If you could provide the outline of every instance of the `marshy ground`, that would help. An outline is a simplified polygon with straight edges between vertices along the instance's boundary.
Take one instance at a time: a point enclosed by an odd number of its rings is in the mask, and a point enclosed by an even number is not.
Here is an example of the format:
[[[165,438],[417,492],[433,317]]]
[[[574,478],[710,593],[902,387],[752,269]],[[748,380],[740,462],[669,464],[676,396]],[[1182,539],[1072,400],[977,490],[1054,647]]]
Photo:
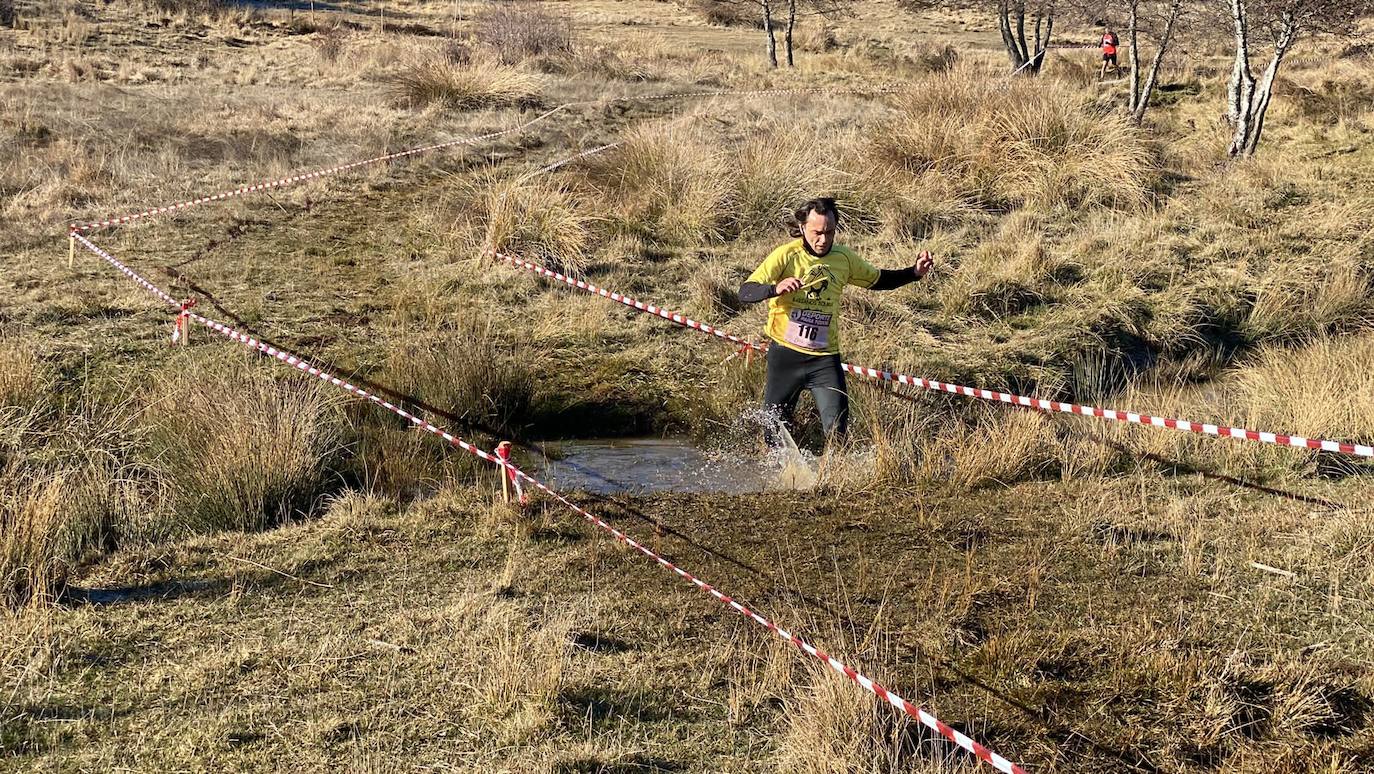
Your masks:
[[[547,500],[521,512],[498,504],[494,471],[371,408],[196,329],[190,348],[168,347],[172,313],[88,254],[67,268],[65,225],[385,152],[512,127],[556,105],[579,101],[556,118],[496,140],[93,234],[92,239],[203,313],[438,410],[433,418],[480,443],[673,433],[752,454],[740,416],[759,399],[762,373],[717,341],[482,259],[494,245],[747,335],[759,330],[762,309],[740,307],[733,288],[784,234],[787,208],[818,191],[838,194],[847,212],[843,238],[880,267],[906,266],[924,248],[941,260],[930,281],[898,292],[846,298],[847,360],[953,381],[1316,437],[1374,440],[1370,276],[1374,263],[1374,76],[1361,49],[1313,46],[1285,75],[1259,157],[1225,161],[1225,51],[1198,44],[1169,68],[1160,101],[1137,130],[1116,113],[1124,85],[1097,85],[1093,52],[1058,52],[1040,78],[1007,80],[992,15],[916,13],[873,2],[826,24],[804,19],[796,69],[764,68],[758,30],[710,24],[698,4],[549,2],[524,22],[553,25],[540,51],[515,47],[485,4],[235,6],[66,2],[24,4],[0,44],[4,280],[0,284],[0,768],[29,770],[301,769],[543,771],[974,771],[978,763]],[[945,396],[879,390],[854,381],[856,438],[811,490],[747,494],[571,495],[584,506],[1033,771],[1354,772],[1374,761],[1374,546],[1367,465],[1328,456],[1008,410]],[[804,86],[843,89],[896,83],[897,93],[723,97],[610,103],[603,97]],[[619,146],[541,174],[542,167],[613,141]]]

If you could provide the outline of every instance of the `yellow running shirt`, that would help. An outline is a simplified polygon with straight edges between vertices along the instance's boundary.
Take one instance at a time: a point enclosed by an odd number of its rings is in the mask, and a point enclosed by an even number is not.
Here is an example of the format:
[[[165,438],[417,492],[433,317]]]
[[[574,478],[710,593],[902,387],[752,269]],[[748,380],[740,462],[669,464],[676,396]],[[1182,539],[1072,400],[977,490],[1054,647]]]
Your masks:
[[[769,299],[768,315],[765,330],[767,336],[776,343],[805,354],[831,354],[839,352],[839,325],[841,290],[850,284],[869,289],[879,278],[879,270],[854,254],[848,247],[836,243],[825,257],[816,257],[806,250],[801,238],[777,247],[748,278],[748,282],[775,285],[787,277],[796,277],[803,283],[801,288],[791,293]]]

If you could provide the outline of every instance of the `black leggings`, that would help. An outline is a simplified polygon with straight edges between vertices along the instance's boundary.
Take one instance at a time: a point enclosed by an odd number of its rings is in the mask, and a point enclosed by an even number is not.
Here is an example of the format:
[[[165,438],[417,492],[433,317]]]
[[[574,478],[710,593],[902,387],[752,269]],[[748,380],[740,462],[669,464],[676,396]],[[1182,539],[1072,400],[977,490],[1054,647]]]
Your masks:
[[[849,406],[845,377],[839,354],[817,355],[806,355],[774,342],[769,347],[766,354],[767,374],[764,396],[764,408],[780,417],[790,428],[792,417],[803,388],[811,391],[827,437],[843,438],[847,433]]]

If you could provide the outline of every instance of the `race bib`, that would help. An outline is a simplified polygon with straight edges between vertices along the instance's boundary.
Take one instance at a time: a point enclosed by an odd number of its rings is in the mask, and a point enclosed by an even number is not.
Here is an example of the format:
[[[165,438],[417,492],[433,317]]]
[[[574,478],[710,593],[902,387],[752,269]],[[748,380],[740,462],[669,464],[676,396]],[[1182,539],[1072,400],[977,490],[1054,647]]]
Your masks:
[[[810,350],[822,351],[828,347],[832,315],[812,310],[800,309],[793,309],[789,314],[787,327],[783,336],[787,343]]]

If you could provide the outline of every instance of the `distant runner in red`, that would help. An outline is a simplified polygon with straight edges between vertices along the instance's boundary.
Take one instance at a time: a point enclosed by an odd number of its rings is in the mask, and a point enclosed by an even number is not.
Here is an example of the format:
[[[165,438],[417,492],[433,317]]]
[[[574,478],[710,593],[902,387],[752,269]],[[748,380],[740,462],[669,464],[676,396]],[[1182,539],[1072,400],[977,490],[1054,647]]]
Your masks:
[[[1114,77],[1119,77],[1121,72],[1118,62],[1117,50],[1120,44],[1119,38],[1109,24],[1105,29],[1100,42],[1103,58],[1099,80],[1104,80],[1109,63],[1113,69]]]

